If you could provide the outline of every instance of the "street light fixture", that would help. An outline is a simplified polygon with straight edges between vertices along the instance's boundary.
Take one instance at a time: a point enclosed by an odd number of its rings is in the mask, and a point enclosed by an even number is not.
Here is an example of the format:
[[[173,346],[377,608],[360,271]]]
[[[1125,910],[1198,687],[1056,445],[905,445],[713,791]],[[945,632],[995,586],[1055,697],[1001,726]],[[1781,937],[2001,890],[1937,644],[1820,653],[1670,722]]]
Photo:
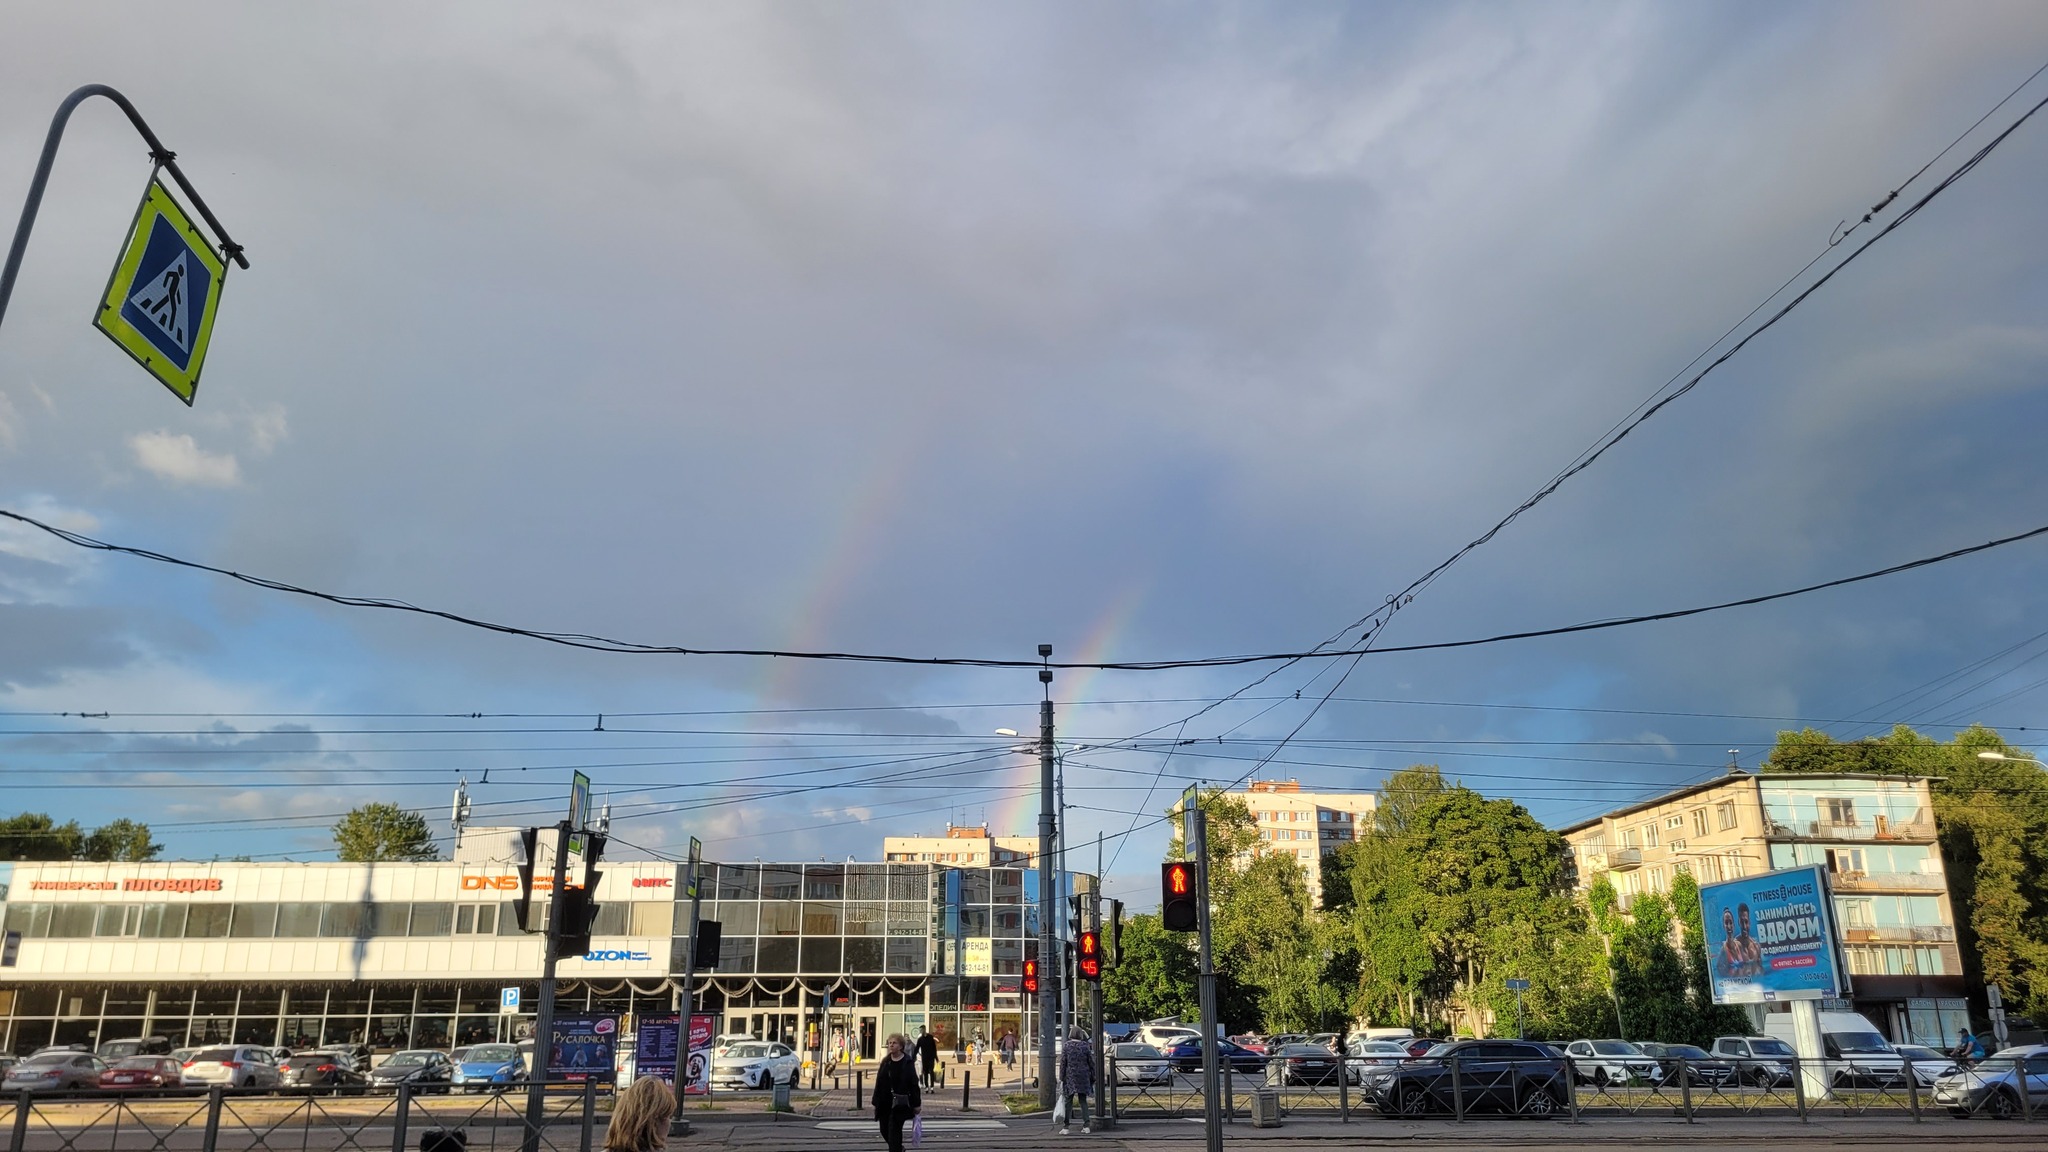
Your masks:
[[[2048,764],[2038,759],[2031,757],[2009,755],[2001,752],[1987,750],[1976,753],[1977,758],[1984,760],[2031,763],[2041,767],[2048,768]]]

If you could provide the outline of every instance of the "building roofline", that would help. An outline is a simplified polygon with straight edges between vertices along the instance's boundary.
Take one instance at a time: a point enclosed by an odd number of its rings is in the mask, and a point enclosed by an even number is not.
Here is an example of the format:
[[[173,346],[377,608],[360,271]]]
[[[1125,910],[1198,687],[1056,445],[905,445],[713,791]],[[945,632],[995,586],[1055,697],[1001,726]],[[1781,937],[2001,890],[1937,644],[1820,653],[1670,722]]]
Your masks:
[[[1814,773],[1768,772],[1754,773],[1745,771],[1741,776],[1724,775],[1683,787],[1650,799],[1616,809],[1559,829],[1559,834],[1567,836],[1601,824],[1606,821],[1663,805],[1690,795],[1719,788],[1737,780],[1746,780],[1754,782],[1804,780],[1866,780],[1923,783],[1940,778],[1877,773]]]

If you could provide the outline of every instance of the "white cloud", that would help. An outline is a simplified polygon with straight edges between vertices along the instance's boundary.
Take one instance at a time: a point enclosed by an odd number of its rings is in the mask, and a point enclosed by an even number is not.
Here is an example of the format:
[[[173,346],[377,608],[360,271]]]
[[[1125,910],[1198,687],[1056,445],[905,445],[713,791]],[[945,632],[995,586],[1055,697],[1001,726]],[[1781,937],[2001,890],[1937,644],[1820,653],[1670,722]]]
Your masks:
[[[233,454],[212,454],[201,449],[190,435],[159,431],[134,435],[129,442],[137,463],[149,472],[175,483],[212,487],[231,487],[240,484],[239,466]]]

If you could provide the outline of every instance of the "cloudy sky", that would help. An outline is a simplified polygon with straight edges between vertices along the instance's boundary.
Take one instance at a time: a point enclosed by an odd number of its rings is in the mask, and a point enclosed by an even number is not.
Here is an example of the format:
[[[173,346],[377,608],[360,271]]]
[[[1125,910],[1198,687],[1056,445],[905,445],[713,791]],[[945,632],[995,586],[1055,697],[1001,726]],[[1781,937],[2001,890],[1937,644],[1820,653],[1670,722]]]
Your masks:
[[[77,84],[114,84],[147,116],[252,260],[229,276],[197,405],[188,411],[89,324],[150,166],[134,134],[104,101],[75,115],[0,336],[0,506],[105,539],[341,594],[389,597],[513,624],[665,644],[984,657],[1144,660],[1303,649],[1364,615],[1538,489],[2048,61],[2048,10],[2037,4],[1914,5],[206,4],[105,13],[57,3],[0,7],[0,210],[11,220],[53,108]],[[352,804],[387,797],[442,813],[465,776],[486,822],[554,819],[576,766],[612,794],[622,841],[669,852],[695,834],[723,859],[875,858],[882,835],[984,820],[1011,834],[1033,830],[1035,767],[994,730],[1036,728],[1036,677],[1017,671],[586,653],[392,613],[342,609],[71,545],[16,525],[0,529],[0,809],[148,819],[173,857],[332,858],[327,826]],[[2048,524],[2048,479],[2032,443],[2048,417],[2048,112],[1746,350],[1404,606],[1378,640],[1398,646],[1684,607],[1839,577]],[[1205,712],[1270,668],[1059,674],[1054,684],[1076,840],[1107,832],[1118,872],[1139,878],[1166,839],[1153,814],[1190,779],[1284,778],[1354,790],[1426,761],[1559,824],[1759,756],[1778,729],[1808,723],[1846,737],[1905,721],[1941,735],[1979,720],[2032,747],[2048,700],[2048,543],[2035,542],[1841,591],[1675,623],[1435,653],[1299,664]],[[1806,273],[1796,291],[1886,224],[2048,91],[2044,74]]]

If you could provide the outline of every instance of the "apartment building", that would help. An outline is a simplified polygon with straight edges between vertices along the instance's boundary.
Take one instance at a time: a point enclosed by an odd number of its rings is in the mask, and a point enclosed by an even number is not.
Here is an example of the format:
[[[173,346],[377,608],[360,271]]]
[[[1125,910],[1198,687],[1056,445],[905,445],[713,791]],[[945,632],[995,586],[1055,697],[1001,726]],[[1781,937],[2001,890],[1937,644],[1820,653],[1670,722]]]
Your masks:
[[[1260,834],[1256,852],[1293,854],[1306,874],[1312,905],[1321,906],[1321,860],[1371,827],[1378,799],[1374,793],[1329,793],[1304,791],[1297,780],[1253,781],[1245,790],[1230,794],[1248,805]]]
[[[961,826],[949,824],[942,836],[889,836],[884,839],[884,862],[923,863],[972,867],[1033,867],[1039,845],[1035,836],[993,836],[986,825]]]
[[[1938,1043],[1967,1024],[1964,988],[1952,908],[1927,779],[1870,775],[1754,775],[1736,772],[1564,828],[1581,891],[1604,874],[1625,902],[1644,892],[1668,893],[1675,875],[1688,871],[1701,885],[1799,865],[1826,866],[1854,1006],[1895,1039]]]

